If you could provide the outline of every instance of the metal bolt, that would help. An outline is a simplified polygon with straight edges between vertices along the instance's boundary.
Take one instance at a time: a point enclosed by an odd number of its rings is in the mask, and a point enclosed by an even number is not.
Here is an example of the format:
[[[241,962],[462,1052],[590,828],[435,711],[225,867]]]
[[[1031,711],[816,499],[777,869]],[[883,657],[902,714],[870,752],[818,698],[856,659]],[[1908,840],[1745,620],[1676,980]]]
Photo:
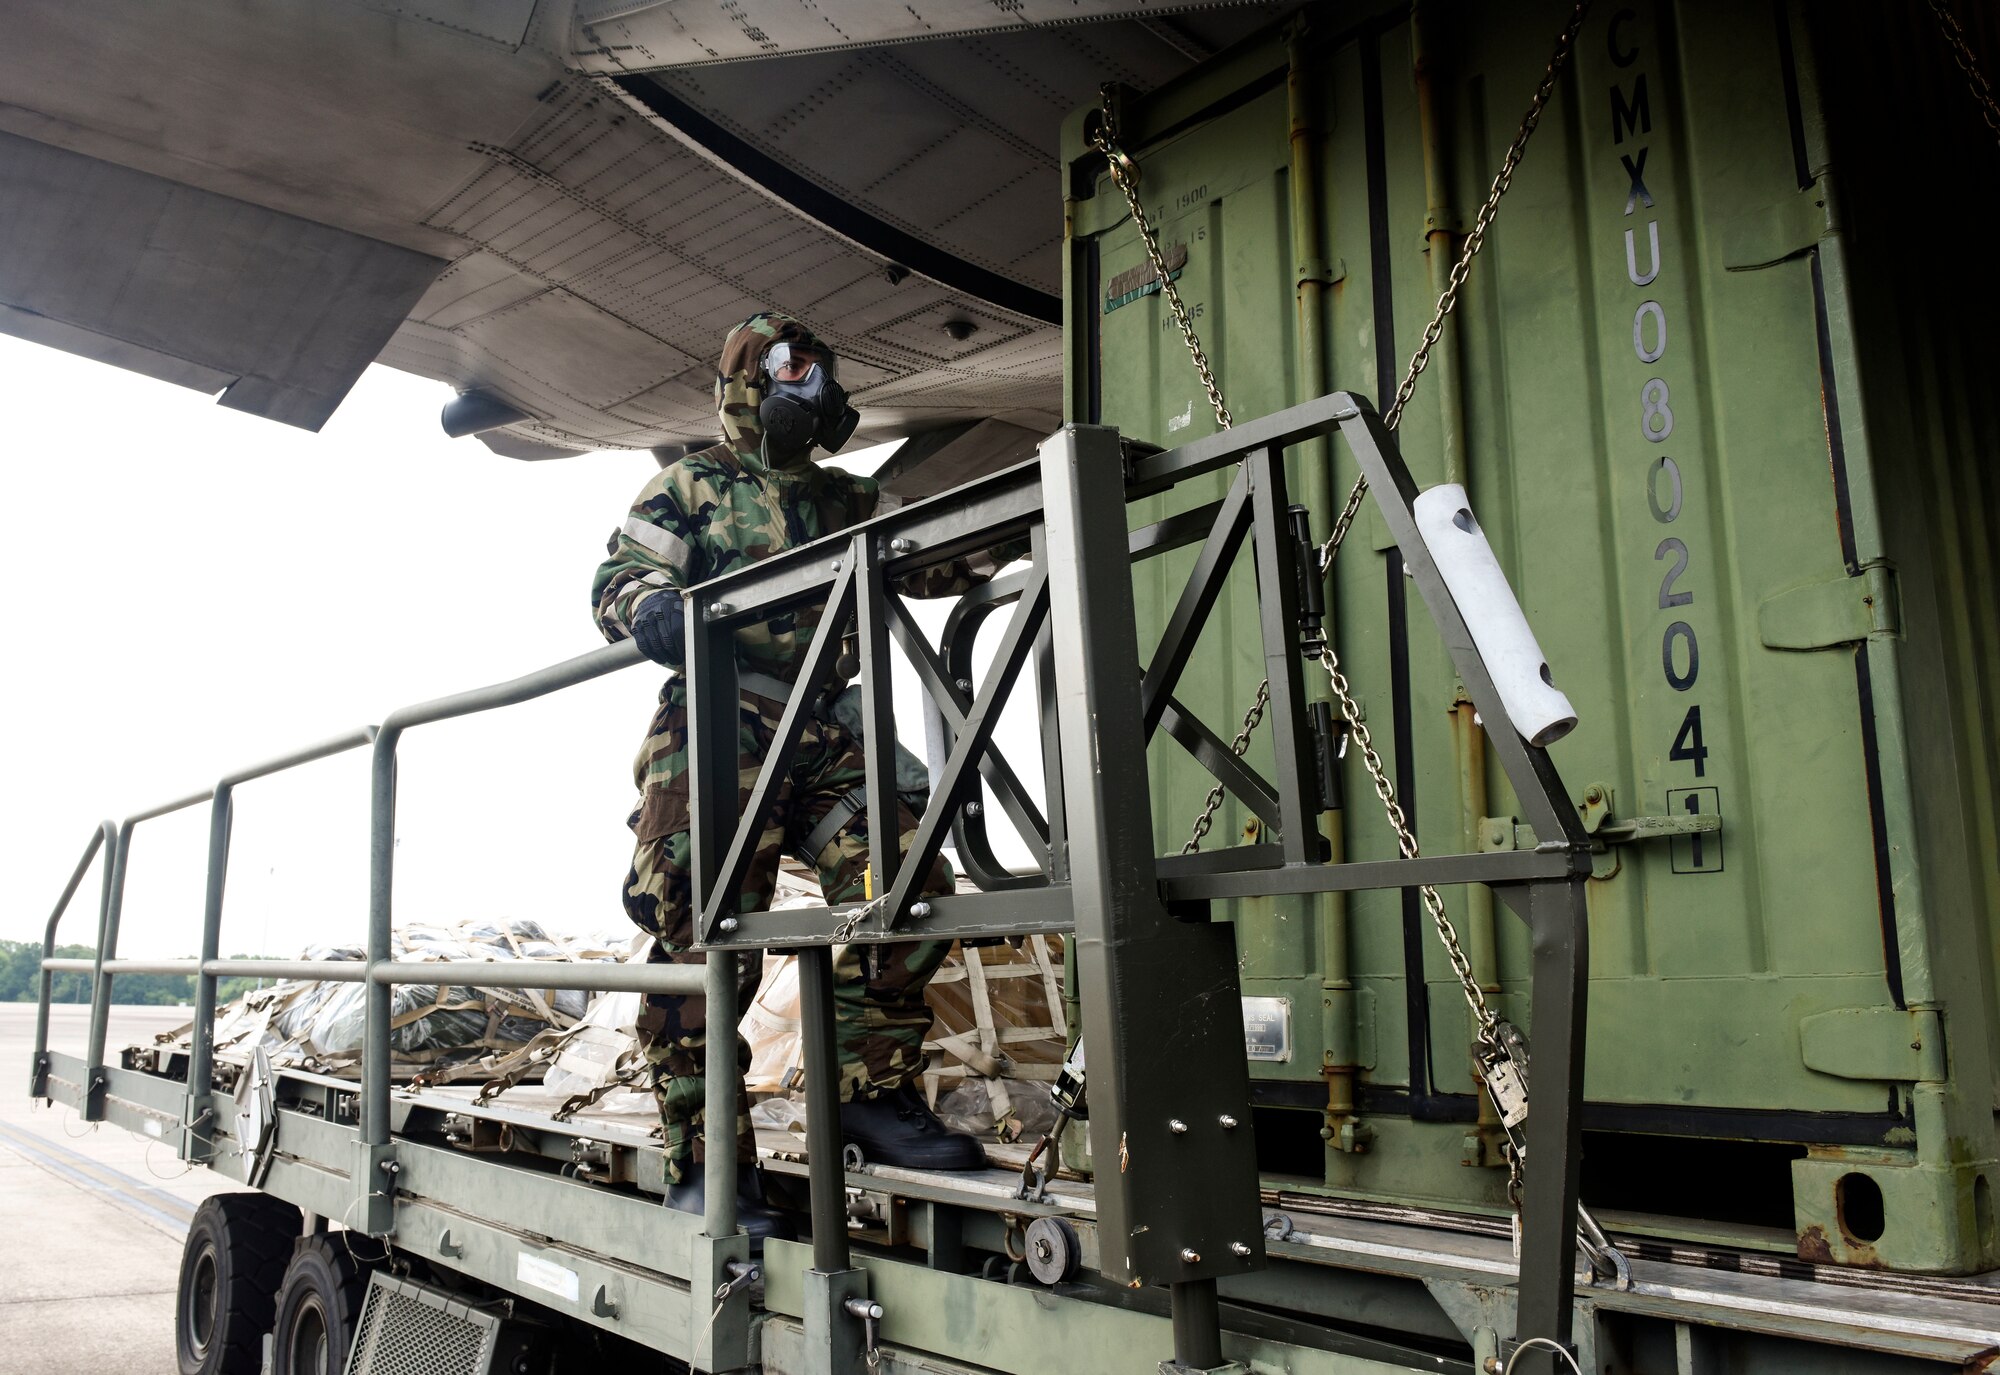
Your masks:
[[[1186,1264],[1198,1264],[1201,1259],[1200,1254],[1192,1248],[1183,1248],[1180,1252],[1180,1259]]]
[[[929,917],[932,912],[931,904],[926,901],[919,901],[912,904],[909,910],[909,915],[916,919],[924,919]]]
[[[719,930],[726,934],[731,933],[738,929],[740,925],[739,919],[735,917],[724,917],[718,924]]]
[[[1246,1243],[1238,1241],[1230,1243],[1230,1249],[1233,1254],[1239,1257],[1249,1257],[1252,1253],[1252,1248]]]
[[[955,685],[960,692],[969,695],[973,690],[973,684],[968,678],[960,678],[956,680]]]
[[[1224,1113],[1218,1119],[1220,1124],[1225,1130],[1234,1129],[1239,1125],[1238,1119],[1230,1114]]]
[[[705,619],[711,621],[720,619],[731,613],[732,607],[726,602],[715,602],[708,607],[705,614]]]
[[[975,817],[981,815],[983,811],[983,804],[977,800],[966,803],[964,811],[967,816]]]
[[[1185,1134],[1188,1130],[1187,1125],[1179,1119],[1170,1119],[1169,1126],[1169,1131],[1176,1135]]]
[[[831,570],[837,573],[841,571],[842,565],[841,561],[836,559],[829,564]]]
[[[909,538],[900,537],[891,539],[889,547],[893,553],[906,554],[913,551],[916,547],[915,541]]]
[[[401,1171],[399,1164],[393,1160],[384,1160],[379,1163],[379,1171],[392,1176],[397,1174]]]

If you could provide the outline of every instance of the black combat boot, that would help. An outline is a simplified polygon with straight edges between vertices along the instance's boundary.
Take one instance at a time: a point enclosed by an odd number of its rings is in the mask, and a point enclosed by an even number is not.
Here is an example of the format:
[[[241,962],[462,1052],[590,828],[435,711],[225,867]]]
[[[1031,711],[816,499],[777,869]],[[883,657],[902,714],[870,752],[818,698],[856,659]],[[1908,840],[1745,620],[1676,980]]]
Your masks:
[[[739,1227],[751,1240],[753,1254],[761,1253],[761,1241],[768,1237],[796,1240],[796,1230],[790,1218],[767,1204],[763,1197],[761,1172],[753,1166],[738,1165],[737,1218]],[[697,1163],[684,1167],[682,1183],[669,1185],[665,1200],[667,1205],[681,1211],[697,1214],[705,1213],[705,1166]]]
[[[913,1084],[870,1099],[842,1103],[840,1111],[844,1144],[859,1149],[866,1163],[925,1169],[954,1171],[986,1168],[987,1162],[982,1148],[973,1136],[949,1130],[929,1109]]]

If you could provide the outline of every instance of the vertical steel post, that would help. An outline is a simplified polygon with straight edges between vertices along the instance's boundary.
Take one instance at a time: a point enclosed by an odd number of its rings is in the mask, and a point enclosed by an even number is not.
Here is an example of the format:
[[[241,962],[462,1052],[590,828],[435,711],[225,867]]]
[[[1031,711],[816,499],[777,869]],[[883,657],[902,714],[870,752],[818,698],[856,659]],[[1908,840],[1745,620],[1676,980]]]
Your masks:
[[[728,1238],[738,1230],[737,1197],[739,1168],[737,1130],[741,1078],[737,1050],[738,1041],[740,956],[734,951],[711,949],[706,954],[706,1003],[704,1021],[709,1033],[704,1068],[704,1233],[712,1239]]]
[[[103,1120],[104,1074],[109,1011],[114,975],[104,969],[105,961],[115,958],[128,863],[135,822],[128,818],[117,828],[109,861],[109,876],[101,911],[94,970],[84,1101],[80,1116],[85,1122]]]
[[[1307,716],[1300,656],[1295,544],[1287,523],[1289,505],[1282,449],[1270,448],[1251,455],[1248,461],[1255,563],[1259,584],[1258,605],[1272,726],[1274,774],[1281,818],[1283,857],[1287,864],[1315,863],[1323,858],[1316,802],[1307,802],[1315,774],[1312,742],[1304,726]]]
[[[354,1181],[354,1225],[374,1236],[390,1231],[393,1214],[393,1152],[390,1143],[392,986],[372,979],[374,967],[392,960],[392,915],[396,796],[396,753],[402,726],[386,720],[374,740],[371,762],[369,918],[366,943],[366,965],[370,976],[364,984],[364,1029],[360,1133]]]
[[[1056,662],[1052,627],[1046,622],[1037,636],[1035,651],[1037,702],[1043,766],[1045,809],[1049,840],[1046,869],[1051,883],[1065,882],[1068,875],[1067,825],[1063,794],[1061,737],[1057,708]],[[1043,528],[1039,523],[1030,530],[1031,560],[1035,567],[1046,569],[1046,542]],[[1073,965],[1066,957],[1065,1003],[1074,1001]],[[1066,1024],[1073,1029],[1077,1024],[1072,1017]]]
[[[1531,998],[1534,1013],[1531,1100],[1524,1167],[1523,1235],[1516,1335],[1568,1343],[1571,1337],[1577,1212],[1580,1188],[1581,1128],[1588,979],[1588,934],[1584,878],[1580,876],[1530,884],[1526,894],[1533,953]],[[1553,1354],[1538,1348],[1521,1356],[1521,1364],[1532,1375],[1561,1370]]]
[[[212,1089],[217,979],[203,971],[195,976],[195,1006],[182,1146],[182,1159],[202,1163],[212,1158],[215,1124],[199,1125]],[[220,933],[233,815],[233,785],[225,780],[217,783],[212,800],[201,951],[203,964],[220,958]]]
[[[884,601],[890,594],[885,586],[881,550],[872,548],[869,535],[857,534],[850,543],[855,583],[855,617],[858,627],[865,788],[867,793],[869,896],[890,893],[897,877],[900,859],[895,747],[896,743],[890,652],[891,635]]]
[[[43,951],[43,961],[54,957],[56,935],[61,919],[94,858],[108,845],[115,854],[116,825],[106,819],[93,835],[56,903],[46,924]],[[44,967],[40,972],[34,1051],[31,1073],[30,1097],[47,1097],[49,1028],[54,974]],[[109,902],[111,887],[111,854],[106,854],[100,890],[99,930]]]
[[[738,749],[742,708],[733,632],[724,622],[712,620],[719,603],[699,588],[684,599],[685,653],[683,688],[686,697],[692,893],[697,944],[707,936],[704,920],[721,875],[741,810]]]
[[[371,775],[369,919],[365,947],[367,968],[391,961],[395,808],[396,749],[401,734],[400,727],[384,726],[373,747]],[[392,997],[390,986],[372,981],[366,982],[361,1115],[361,1132],[364,1143],[382,1147],[390,1141],[390,1045]]]
[[[692,878],[691,897],[698,940],[703,915],[725,859],[738,809],[739,789],[737,748],[741,709],[732,631],[710,620],[711,599],[697,595],[684,599],[685,649],[683,689],[686,694]],[[736,1232],[738,1061],[736,1047],[740,967],[738,955],[711,949],[707,954],[705,1025],[710,1029],[704,1064],[704,1179],[705,1231],[713,1239]],[[655,595],[680,595],[670,590]]]
[[[1262,1264],[1263,1243],[1233,925],[1208,920],[1206,908],[1169,915],[1158,890],[1126,518],[1125,474],[1118,436],[1110,429],[1069,425],[1041,444],[1047,557],[1078,964],[1090,1078],[1092,1154],[1096,1162],[1102,1273],[1119,1283],[1185,1283],[1248,1271]]]
[[[810,1203],[814,1270],[828,1275],[850,1268],[842,1139],[839,1115],[838,1047],[834,1017],[833,948],[822,945],[801,948],[797,955],[801,1002],[801,1037],[807,1106],[807,1140],[810,1169]]]
[[[1171,1316],[1174,1348],[1173,1365],[1188,1372],[1211,1371],[1224,1365],[1221,1343],[1217,1283],[1212,1279],[1173,1283],[1170,1288]]]

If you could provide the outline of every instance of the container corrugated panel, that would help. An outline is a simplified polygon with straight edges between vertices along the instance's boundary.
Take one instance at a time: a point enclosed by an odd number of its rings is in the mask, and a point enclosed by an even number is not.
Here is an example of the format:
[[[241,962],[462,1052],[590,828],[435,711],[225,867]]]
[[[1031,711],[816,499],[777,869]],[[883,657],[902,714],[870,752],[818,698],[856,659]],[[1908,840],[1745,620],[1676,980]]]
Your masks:
[[[1989,326],[1997,289],[1976,242],[2000,183],[2000,158],[1924,4],[1878,7],[1634,3],[1593,13],[1400,433],[1418,482],[1462,481],[1582,722],[1552,755],[1590,824],[1721,816],[1722,831],[1608,845],[1592,882],[1586,1197],[1611,1210],[1675,1218],[1666,1229],[1898,1269],[1968,1271],[2000,1264],[1993,1210],[2000,942],[1992,693],[2000,683]],[[1314,10],[1303,38],[1275,33],[1124,109],[1145,201],[1235,416],[1251,418],[1336,387],[1390,399],[1437,297],[1431,231],[1464,231],[1515,130],[1568,6],[1428,6],[1420,34],[1403,8]],[[1505,1178],[1468,1069],[1465,1004],[1412,893],[1236,903],[1246,995],[1287,999],[1289,1058],[1257,1064],[1266,1168],[1346,1195],[1500,1207]],[[1330,596],[1342,660],[1427,852],[1527,844],[1422,606],[1371,510],[1338,556]],[[1216,428],[1119,194],[1083,150],[1080,117],[1071,123],[1070,415],[1169,446]],[[1246,565],[1205,636],[1182,698],[1227,739],[1263,676]],[[1526,929],[1482,893],[1445,893],[1496,1006],[1531,1030]],[[1166,741],[1151,754],[1158,848],[1178,850],[1211,780]],[[1352,750],[1339,835],[1350,858],[1391,858],[1395,843]],[[1354,470],[1346,454],[1297,453],[1290,480],[1323,537]],[[1137,573],[1142,634],[1159,632],[1194,555],[1184,550]],[[1220,496],[1220,480],[1134,509],[1136,522]],[[1254,819],[1230,803],[1208,844],[1241,842]],[[1424,120],[1412,44],[1422,48],[1434,117]]]

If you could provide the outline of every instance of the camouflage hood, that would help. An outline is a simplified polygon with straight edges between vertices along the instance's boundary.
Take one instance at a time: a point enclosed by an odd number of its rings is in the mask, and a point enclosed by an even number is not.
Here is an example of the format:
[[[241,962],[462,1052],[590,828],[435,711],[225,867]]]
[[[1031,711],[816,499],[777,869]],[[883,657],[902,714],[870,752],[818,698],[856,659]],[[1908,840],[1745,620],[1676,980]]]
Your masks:
[[[719,361],[715,391],[718,414],[727,443],[745,465],[759,472],[767,468],[763,454],[764,433],[759,411],[765,394],[757,384],[763,352],[777,342],[819,345],[819,341],[803,323],[777,312],[761,312],[738,325],[727,335]],[[794,471],[811,465],[810,448],[787,466]]]

